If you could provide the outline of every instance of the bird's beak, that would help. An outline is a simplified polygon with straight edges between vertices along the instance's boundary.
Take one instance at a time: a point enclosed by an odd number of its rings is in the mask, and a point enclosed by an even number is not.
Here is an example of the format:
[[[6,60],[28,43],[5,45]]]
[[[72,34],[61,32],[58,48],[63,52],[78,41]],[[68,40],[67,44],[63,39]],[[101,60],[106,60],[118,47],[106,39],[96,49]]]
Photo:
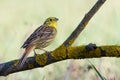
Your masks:
[[[54,19],[57,21],[60,19],[56,18]]]

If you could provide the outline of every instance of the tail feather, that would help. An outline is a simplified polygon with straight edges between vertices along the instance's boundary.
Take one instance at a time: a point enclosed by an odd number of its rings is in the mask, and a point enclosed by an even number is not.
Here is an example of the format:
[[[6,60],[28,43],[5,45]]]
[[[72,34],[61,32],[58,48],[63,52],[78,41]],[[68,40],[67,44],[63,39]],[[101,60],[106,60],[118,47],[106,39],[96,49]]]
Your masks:
[[[28,55],[34,47],[35,46],[30,45],[32,46],[30,46],[26,48],[24,53],[22,57],[21,58],[18,63],[18,67],[22,67],[24,64],[26,60]]]
[[[25,52],[19,61],[18,66],[22,67],[24,64],[27,58],[28,54],[27,52],[26,54],[26,50]]]

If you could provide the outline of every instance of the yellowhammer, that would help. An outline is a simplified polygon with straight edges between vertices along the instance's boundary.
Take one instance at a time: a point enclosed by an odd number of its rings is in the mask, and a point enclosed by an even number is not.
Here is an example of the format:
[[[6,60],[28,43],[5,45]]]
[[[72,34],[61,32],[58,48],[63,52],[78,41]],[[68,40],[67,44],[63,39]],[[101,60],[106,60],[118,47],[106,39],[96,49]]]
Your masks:
[[[31,51],[37,49],[43,50],[43,48],[47,47],[54,39],[57,33],[57,28],[56,30],[58,18],[52,17],[48,17],[50,18],[47,18],[43,25],[42,25],[35,30],[28,38],[24,43],[21,48],[25,48],[25,51],[23,55],[19,61],[19,64],[17,65],[22,66],[23,65],[26,59],[26,58]]]

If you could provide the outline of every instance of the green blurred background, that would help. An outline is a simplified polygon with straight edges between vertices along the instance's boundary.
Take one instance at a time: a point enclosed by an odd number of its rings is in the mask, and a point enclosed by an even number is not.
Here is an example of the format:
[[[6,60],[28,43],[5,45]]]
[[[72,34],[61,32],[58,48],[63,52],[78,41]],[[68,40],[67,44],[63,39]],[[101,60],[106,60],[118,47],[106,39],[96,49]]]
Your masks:
[[[49,51],[53,50],[61,44],[62,44],[80,22],[84,16],[90,9],[95,3],[98,0],[0,0],[0,63],[6,62],[12,60],[20,58],[20,48],[23,43],[26,39],[37,27],[43,23],[45,19],[52,16],[57,17],[59,18],[58,27],[57,26],[58,32],[57,36],[55,40],[50,46],[45,49]],[[105,3],[97,13],[91,20],[87,26],[80,35],[77,39],[73,45],[85,45],[89,43],[94,43],[98,45],[120,45],[120,36],[119,38],[120,32],[120,1],[118,0],[117,1],[113,0],[107,0]],[[0,77],[0,80],[97,80],[98,78],[94,71],[90,70],[85,72],[86,68],[86,66],[90,64],[85,60],[66,60],[64,61],[58,62],[47,66],[43,68],[39,68],[27,71],[12,74],[6,77]],[[98,68],[102,75],[103,75],[109,80],[109,79],[114,80],[120,80],[120,75],[119,77],[120,71],[120,59],[114,58],[102,58],[100,59],[90,59],[91,62]],[[38,53],[42,53],[41,51],[37,51]],[[30,55],[31,57],[32,55],[33,51]],[[70,69],[67,68],[70,67]]]

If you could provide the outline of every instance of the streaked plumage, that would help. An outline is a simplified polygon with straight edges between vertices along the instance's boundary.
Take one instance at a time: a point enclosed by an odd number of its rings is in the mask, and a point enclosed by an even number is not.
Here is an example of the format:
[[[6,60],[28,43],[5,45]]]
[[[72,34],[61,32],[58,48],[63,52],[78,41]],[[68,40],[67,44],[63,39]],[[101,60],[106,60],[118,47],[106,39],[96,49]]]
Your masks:
[[[36,46],[35,49],[40,49],[45,47],[49,45],[48,44],[52,41],[53,41],[54,37],[55,37],[57,32],[56,28],[51,27],[46,25],[43,25],[39,27],[32,33],[34,34],[31,34],[31,35],[24,43],[21,48],[25,48],[29,46],[30,45],[35,45]],[[42,44],[42,45],[41,46],[41,44]]]
[[[57,33],[56,27],[57,25],[57,21],[58,19],[54,17],[51,17],[47,19],[46,20],[43,25],[42,25],[36,29],[24,43],[21,48],[25,48],[25,51],[23,55],[19,61],[18,65],[20,66],[24,64],[25,61],[27,56],[32,50],[37,49],[41,49],[41,50],[49,45],[54,39]]]

